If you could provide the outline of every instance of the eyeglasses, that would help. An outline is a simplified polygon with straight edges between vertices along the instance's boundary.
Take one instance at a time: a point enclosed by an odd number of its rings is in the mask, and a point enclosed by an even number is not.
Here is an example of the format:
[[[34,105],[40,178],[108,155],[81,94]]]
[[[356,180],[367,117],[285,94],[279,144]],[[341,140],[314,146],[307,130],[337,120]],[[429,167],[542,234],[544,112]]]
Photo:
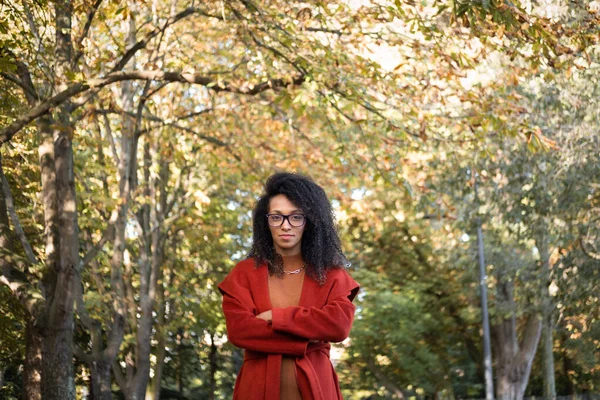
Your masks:
[[[292,227],[302,227],[306,222],[306,215],[302,214],[292,214],[288,215],[278,214],[267,214],[268,225],[271,227],[281,227],[286,219]]]

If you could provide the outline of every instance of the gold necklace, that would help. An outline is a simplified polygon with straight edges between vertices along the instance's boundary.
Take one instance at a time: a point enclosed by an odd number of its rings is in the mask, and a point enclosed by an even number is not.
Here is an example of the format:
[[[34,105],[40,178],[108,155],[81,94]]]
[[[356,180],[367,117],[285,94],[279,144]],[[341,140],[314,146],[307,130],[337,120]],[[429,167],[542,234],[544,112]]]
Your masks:
[[[305,263],[302,267],[295,270],[289,271],[283,270],[284,274],[291,275],[299,274],[301,272],[306,268],[307,264]]]

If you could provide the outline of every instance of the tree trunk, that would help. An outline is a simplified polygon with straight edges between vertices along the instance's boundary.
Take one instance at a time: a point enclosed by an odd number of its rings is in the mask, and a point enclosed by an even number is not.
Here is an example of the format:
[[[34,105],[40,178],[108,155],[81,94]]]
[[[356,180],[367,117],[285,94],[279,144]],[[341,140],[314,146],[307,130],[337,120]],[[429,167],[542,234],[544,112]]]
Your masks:
[[[42,340],[40,333],[34,326],[34,320],[32,316],[28,314],[25,332],[25,355],[23,375],[23,389],[22,396],[24,400],[41,400],[41,386]],[[10,227],[8,214],[9,192],[5,191],[4,182],[5,177],[2,169],[2,159],[0,155],[0,248],[4,251],[11,252],[14,250],[13,241],[13,235]],[[5,257],[3,253],[0,259],[0,275],[4,278],[17,273],[21,274],[21,271],[14,269],[9,257]],[[0,389],[3,385],[3,381],[5,369],[3,365],[0,369]]]
[[[91,399],[94,400],[112,400],[111,381],[111,366],[109,362],[103,361],[94,361],[92,362],[91,371],[92,388]]]
[[[90,317],[83,303],[83,294],[81,290],[77,292],[77,310],[79,315],[79,319],[83,326],[89,331],[91,339],[91,354],[87,354],[79,348],[75,348],[78,358],[86,363],[91,372],[91,399],[108,400],[112,398],[111,387],[111,376],[112,364],[118,353],[124,334],[124,319],[121,314],[124,308],[120,306],[123,300],[116,300],[116,304],[113,309],[113,315],[112,326],[106,331],[102,328],[102,324]],[[119,283],[111,279],[111,285],[113,296],[118,298],[121,292]],[[107,296],[102,289],[99,292],[101,296]],[[101,281],[98,288],[102,288],[103,284]],[[118,215],[119,211],[113,211]],[[107,321],[106,325],[112,325]],[[96,277],[100,282],[100,277]]]
[[[161,291],[158,285],[164,260],[165,235],[162,226],[165,216],[167,193],[167,185],[169,169],[168,164],[162,158],[157,143],[152,151],[149,143],[147,140],[144,145],[144,195],[152,201],[142,207],[139,217],[145,238],[140,249],[140,317],[138,321],[136,356],[136,365],[137,369],[135,382],[138,399],[144,399],[148,385],[150,369],[151,341],[154,322],[153,313],[157,298],[157,292]],[[158,163],[159,171],[158,178],[154,178],[150,173],[153,163]],[[135,131],[137,135],[143,104],[140,103]],[[150,86],[145,86],[144,93],[148,90]]]
[[[406,396],[402,389],[398,386],[394,379],[390,379],[386,376],[380,372],[379,368],[375,364],[374,360],[369,359],[367,363],[367,367],[372,374],[374,375],[378,382],[390,392],[391,392],[394,397],[401,400],[405,400]]]
[[[152,318],[152,304],[150,304],[150,300],[146,298],[143,302],[142,300],[140,317],[137,335],[136,358],[136,371],[134,383],[132,400],[140,400],[145,399],[145,394],[149,380],[150,364],[151,342]]]
[[[166,352],[166,342],[164,333],[157,334],[156,363],[154,367],[154,375],[149,385],[146,395],[146,400],[160,400],[160,396],[162,376],[163,371]],[[157,331],[163,331],[161,327],[157,326]]]
[[[27,278],[24,273],[14,267],[9,257],[3,255],[0,259],[0,275],[3,279],[3,283],[8,283],[8,285],[21,301],[29,313],[27,317],[27,323],[25,331],[25,355],[23,377],[23,389],[22,396],[24,400],[41,400],[42,348],[42,337],[39,329],[35,328],[35,315],[43,314],[35,312],[41,308],[33,306],[34,302],[30,302],[28,298],[31,294],[27,296],[22,296],[27,290],[22,291],[21,286],[26,286]],[[9,252],[13,251],[13,236],[10,228],[8,214],[8,207],[10,194],[2,168],[2,159],[0,155],[0,249]],[[31,307],[26,307],[28,302]]]
[[[79,244],[76,193],[74,178],[73,151],[73,126],[70,120],[70,106],[68,102],[57,108],[57,118],[52,125],[46,128],[51,128],[54,151],[55,205],[54,212],[56,216],[50,214],[52,222],[58,222],[58,249],[52,248],[46,250],[51,252],[58,251],[58,257],[52,259],[48,269],[54,269],[46,286],[47,305],[43,331],[42,390],[45,400],[68,400],[75,399],[75,391],[73,365],[73,347],[74,285],[79,285]],[[72,54],[71,28],[72,4],[69,0],[55,3],[55,33],[56,45],[55,50],[57,59],[55,64],[56,90],[63,90],[67,84],[67,76],[72,70],[71,60]],[[43,132],[42,146],[50,145],[50,136]],[[51,211],[45,207],[46,212]]]
[[[42,280],[46,301],[46,309],[40,325],[49,323],[48,308],[52,301],[57,281],[60,238],[58,219],[55,160],[55,150],[53,134],[51,130],[53,122],[48,115],[40,119],[38,125],[38,130],[40,135],[39,154],[41,173],[42,195],[42,202],[44,210],[45,242],[45,250],[46,260]],[[44,361],[47,352],[52,353],[50,344],[46,342],[47,332],[43,331],[42,369],[41,382],[43,391],[52,384],[45,375],[46,369],[52,369],[52,365]],[[54,380],[55,385],[61,383]]]
[[[544,369],[544,397],[549,400],[553,400],[556,399],[555,379],[555,366],[553,350],[553,333],[552,312],[548,315],[544,316],[543,323],[543,347]]]
[[[538,229],[539,231],[536,240],[536,245],[540,255],[541,269],[540,273],[541,279],[541,290],[543,321],[542,333],[543,337],[544,382],[544,394],[547,399],[552,400],[556,398],[555,379],[555,372],[553,348],[553,336],[554,326],[553,315],[554,307],[549,290],[551,279],[550,254],[549,247],[548,226],[544,216],[542,220]]]
[[[73,301],[74,285],[78,284],[79,247],[73,164],[72,136],[68,124],[56,124],[54,132],[50,131],[53,121],[46,119],[41,127],[40,159],[42,167],[42,187],[46,226],[46,266],[43,279],[46,301],[45,315],[41,322],[43,339],[42,376],[42,390],[45,399],[53,400],[75,399],[72,340],[73,332]],[[67,110],[61,110],[65,118],[65,114]]]
[[[25,332],[26,350],[23,375],[23,400],[41,400],[42,398],[41,384],[42,376],[42,337],[39,331],[34,326],[33,321],[31,318],[27,323]]]
[[[537,316],[531,315],[528,319],[520,348],[514,353],[508,349],[514,346],[507,342],[499,343],[499,347],[506,350],[501,352],[496,352],[497,356],[496,376],[497,398],[501,400],[523,400],[528,383],[532,365],[536,350],[541,334],[541,321]],[[495,326],[499,330],[506,329],[505,324],[512,325],[505,320],[500,326]]]
[[[155,261],[153,254],[154,234],[151,230],[151,226],[154,227],[150,220],[150,209],[155,206],[147,204],[142,207],[139,218],[143,233],[145,238],[142,242],[140,248],[139,270],[140,272],[139,300],[140,315],[137,321],[135,360],[136,371],[133,383],[133,396],[132,400],[138,400],[145,399],[147,386],[149,382],[151,346],[153,319],[153,313],[155,297],[155,285],[153,282],[153,266]],[[151,198],[148,190],[150,175],[150,161],[144,156],[145,197]],[[137,139],[134,145],[137,147]]]
[[[214,334],[211,334],[210,354],[209,358],[210,366],[210,385],[209,400],[215,400],[216,382],[216,373],[218,368],[217,361],[217,347],[214,341]]]
[[[91,266],[91,275],[97,286],[99,295],[104,298],[111,298],[112,314],[112,321],[106,321],[107,330],[103,329],[103,324],[91,317],[85,307],[83,299],[83,287],[77,292],[77,310],[80,322],[89,331],[91,339],[91,354],[86,354],[83,350],[76,348],[77,356],[86,363],[91,372],[91,398],[107,400],[112,399],[111,384],[112,365],[117,355],[124,336],[124,323],[126,307],[124,301],[123,279],[121,273],[125,239],[124,240],[127,215],[129,194],[121,190],[119,206],[112,213],[102,240],[114,242],[113,256],[111,262],[110,294],[106,293],[104,280],[98,271],[97,261],[92,259],[89,262]],[[105,165],[102,145],[98,144],[97,151],[100,164]],[[98,143],[103,142],[102,130],[96,118],[97,136]],[[107,179],[104,175],[102,179],[105,196],[110,196]],[[92,255],[97,250],[90,244],[88,250]],[[111,136],[109,123],[106,124],[107,136]],[[120,178],[119,184],[125,179]],[[123,160],[128,159],[122,155]],[[92,242],[90,234],[89,241]]]
[[[154,374],[148,385],[146,393],[146,400],[159,400],[161,388],[162,374],[164,367],[164,363],[166,352],[165,347],[165,342],[163,338],[159,337],[157,341],[156,358],[156,363],[153,369]]]
[[[571,372],[575,370],[575,364],[564,349],[563,346],[563,363],[562,368],[563,366],[563,372],[564,376],[567,381],[567,390],[564,394],[568,396],[574,396],[577,392],[577,388],[573,382],[571,378]]]
[[[140,316],[139,320],[134,312],[130,325],[136,336],[135,355],[134,361],[129,368],[127,386],[129,392],[125,394],[127,400],[145,400],[145,393],[149,382],[152,318],[152,305],[148,301],[148,274],[150,259],[148,239],[145,234],[140,247],[139,269],[140,273],[138,312]],[[138,147],[139,137],[136,131],[136,124],[129,115],[123,114],[122,143],[127,143],[128,157],[129,164],[125,165],[127,179],[124,183],[128,184],[128,193],[135,193],[138,183],[137,173],[138,165]],[[130,82],[124,82],[122,86],[122,105],[124,112],[134,113],[135,86]],[[127,40],[128,46],[135,46],[136,38],[135,4],[130,2],[132,11],[130,15]],[[143,106],[138,107],[138,120],[140,119]],[[135,68],[135,59],[131,59],[129,66]],[[142,229],[146,234],[147,230],[144,227],[144,221],[141,221]],[[130,281],[129,287],[134,288]]]
[[[157,283],[157,272],[163,262],[164,254],[164,245],[160,229],[155,229],[151,236],[153,238],[152,243],[150,260],[145,260],[141,262],[140,269],[144,268],[146,271],[141,274],[140,279],[144,281],[140,286],[141,297],[140,306],[141,310],[137,334],[136,359],[136,386],[135,390],[136,394],[135,400],[144,399],[149,380],[152,330],[154,321],[152,313],[154,308],[155,298]],[[150,265],[143,266],[149,261]]]
[[[43,346],[42,369],[42,390],[44,400],[75,400],[75,389],[73,371],[73,363],[72,340],[73,332],[72,327],[72,321],[68,321],[68,317],[72,317],[72,313],[60,323],[55,324],[51,327],[46,328],[44,336]]]
[[[12,251],[11,233],[8,214],[7,203],[3,190],[0,190],[0,246],[0,249]],[[5,268],[8,272],[9,265],[7,260],[3,257],[0,257],[0,262],[3,264],[0,273],[4,273]],[[0,169],[2,166],[2,155],[0,152]],[[3,171],[0,171],[0,179],[3,179],[4,177]],[[3,182],[0,181],[1,186]]]
[[[75,390],[73,368],[73,352],[72,348],[74,287],[78,284],[79,252],[78,226],[73,163],[72,129],[67,108],[60,108],[57,113],[61,119],[59,123],[48,116],[39,120],[38,126],[40,135],[39,151],[42,183],[42,202],[44,209],[46,252],[45,265],[42,274],[43,293],[45,306],[35,310],[27,307],[35,319],[35,328],[29,330],[29,334],[41,335],[41,392],[47,400],[69,400],[75,398]],[[57,27],[63,27],[66,10],[57,10]],[[32,339],[32,346],[29,350],[34,354],[39,354],[39,347],[36,341]],[[30,375],[25,378],[34,381],[38,379],[33,369]],[[32,384],[31,392],[34,399],[39,390]],[[11,266],[3,266],[3,275],[7,278],[4,269]],[[38,356],[32,355],[37,360]]]
[[[127,309],[125,302],[125,284],[122,271],[124,264],[124,256],[126,245],[126,231],[131,189],[131,169],[132,157],[136,156],[132,149],[132,138],[125,131],[121,140],[121,152],[119,160],[119,196],[121,204],[115,224],[115,235],[113,245],[113,253],[111,259],[111,285],[114,289],[113,294],[113,311],[116,318],[120,318],[124,321],[126,317]],[[126,398],[128,398],[131,386],[131,382],[123,380],[116,380]],[[133,317],[129,324],[130,332],[135,328],[135,317],[136,311],[135,304],[131,304],[129,308],[129,312]],[[122,332],[118,338],[119,342],[115,347],[119,348],[123,337]],[[125,377],[133,375],[128,370]],[[129,362],[126,368],[131,368]]]
[[[538,316],[534,314],[528,316],[520,344],[518,339],[513,292],[513,282],[505,279],[497,284],[497,300],[506,309],[502,312],[508,312],[510,316],[492,327],[493,332],[494,352],[496,356],[496,388],[497,398],[501,400],[522,400],[529,380],[531,369],[541,334],[542,322]]]
[[[568,337],[566,333],[560,335],[561,342],[562,356],[562,364],[563,372],[564,376],[567,381],[566,387],[566,391],[565,395],[571,396],[576,394],[576,386],[572,380],[570,372],[575,370],[575,364],[573,360],[569,356],[566,350],[567,343]]]
[[[178,356],[178,364],[176,374],[177,390],[182,394],[184,389],[183,378],[183,367],[184,363],[183,350],[183,328],[178,328],[176,339],[177,349],[176,351]]]
[[[55,155],[57,206],[60,236],[59,249],[60,254],[56,279],[50,291],[50,303],[48,308],[47,323],[44,330],[42,387],[45,399],[51,400],[56,399],[64,400],[75,398],[75,391],[73,367],[73,351],[72,347],[75,285],[81,285],[78,281],[79,255],[79,246],[77,212],[77,206],[75,192],[72,131],[67,110],[61,110],[61,120],[58,124],[54,134],[55,142]]]
[[[156,335],[155,335],[157,343],[156,348],[156,363],[154,367],[154,375],[149,387],[146,399],[149,400],[160,400],[160,395],[162,376],[166,353],[166,337],[165,333],[166,315],[165,288],[161,287],[158,293],[158,315],[156,327]],[[168,287],[168,282],[165,287]]]

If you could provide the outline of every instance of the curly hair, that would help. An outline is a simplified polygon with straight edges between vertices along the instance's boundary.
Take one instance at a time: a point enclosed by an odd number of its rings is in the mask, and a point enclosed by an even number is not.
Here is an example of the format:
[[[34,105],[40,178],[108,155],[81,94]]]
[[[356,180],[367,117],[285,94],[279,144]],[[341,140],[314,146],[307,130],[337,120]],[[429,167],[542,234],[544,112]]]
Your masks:
[[[253,212],[253,244],[249,256],[253,258],[258,266],[266,262],[270,273],[279,276],[283,276],[283,260],[280,255],[275,252],[272,236],[265,216],[269,211],[270,199],[278,195],[285,195],[287,199],[306,213],[307,219],[301,243],[301,253],[307,265],[306,273],[320,284],[324,283],[326,279],[326,274],[329,269],[346,267],[350,264],[341,249],[341,244],[336,227],[332,208],[324,190],[310,178],[299,174],[282,172],[270,176],[266,182],[264,192],[255,205]]]

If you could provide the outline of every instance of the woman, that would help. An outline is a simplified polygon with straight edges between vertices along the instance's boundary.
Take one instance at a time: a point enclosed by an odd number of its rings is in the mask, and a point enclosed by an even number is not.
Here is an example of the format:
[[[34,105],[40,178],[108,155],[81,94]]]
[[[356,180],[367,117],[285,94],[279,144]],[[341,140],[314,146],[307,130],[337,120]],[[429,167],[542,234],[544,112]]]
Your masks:
[[[344,268],[347,261],[342,252],[334,222],[332,208],[323,189],[307,177],[289,173],[276,173],[267,180],[264,193],[257,203],[253,213],[253,245],[249,258],[239,263],[219,286],[223,299],[223,310],[226,318],[228,338],[235,346],[245,349],[244,363],[237,377],[233,398],[242,400],[329,400],[342,399],[336,374],[329,359],[330,342],[341,342],[348,336],[353,320],[355,308],[352,302],[360,287],[348,274]]]

